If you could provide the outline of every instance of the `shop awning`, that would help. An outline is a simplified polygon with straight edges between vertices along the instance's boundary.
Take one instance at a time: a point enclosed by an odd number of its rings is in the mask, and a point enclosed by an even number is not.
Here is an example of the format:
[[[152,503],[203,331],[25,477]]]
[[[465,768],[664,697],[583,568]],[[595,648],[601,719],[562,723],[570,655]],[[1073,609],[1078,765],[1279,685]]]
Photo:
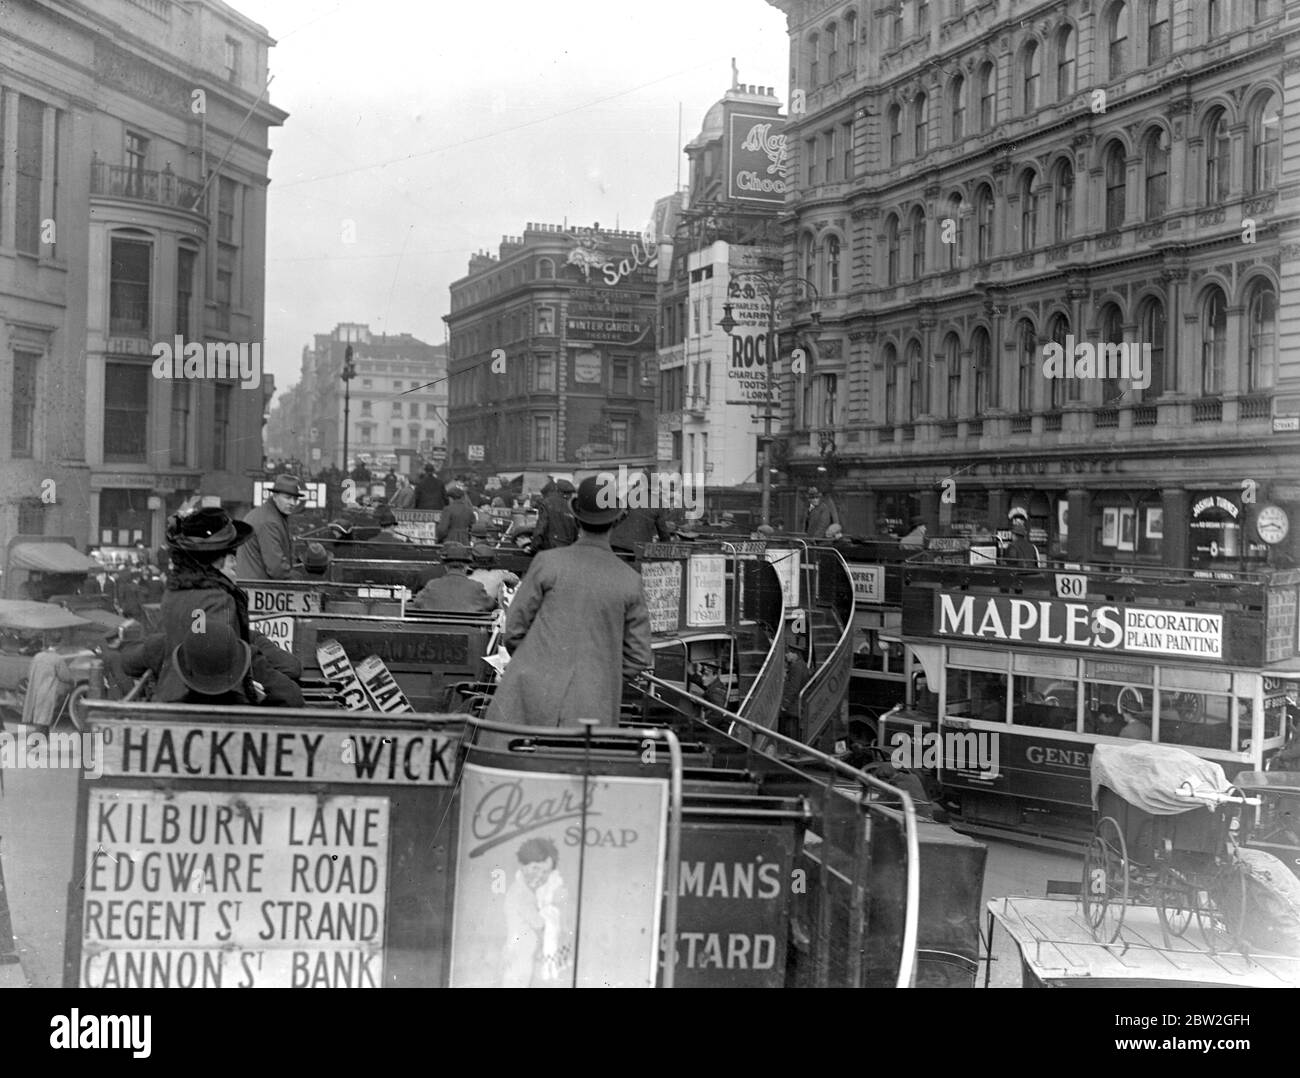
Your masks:
[[[89,573],[96,567],[90,558],[65,543],[48,543],[22,542],[10,549],[10,568],[49,573]]]

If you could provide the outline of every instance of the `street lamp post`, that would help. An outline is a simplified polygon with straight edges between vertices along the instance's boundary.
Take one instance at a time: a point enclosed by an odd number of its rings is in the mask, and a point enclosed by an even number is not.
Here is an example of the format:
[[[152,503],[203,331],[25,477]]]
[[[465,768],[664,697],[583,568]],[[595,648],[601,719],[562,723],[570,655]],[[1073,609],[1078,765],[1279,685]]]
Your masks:
[[[772,284],[768,291],[768,327],[765,363],[765,382],[764,433],[762,438],[763,458],[761,473],[761,523],[767,525],[771,523],[772,420],[778,416],[773,410],[774,400],[773,386],[774,380],[773,370],[778,353],[776,333],[776,307],[779,294],[788,286],[802,287],[812,292],[816,303],[820,305],[820,295],[815,285],[803,277],[794,277]],[[724,315],[718,324],[728,336],[732,336],[737,324],[732,313],[733,303],[725,303],[723,307]],[[816,332],[820,327],[820,314],[815,308],[810,315],[811,328]]]
[[[349,452],[350,409],[350,382],[356,375],[356,368],[353,361],[353,347],[349,343],[345,350],[345,362],[340,376],[345,385],[345,406],[343,440],[343,460],[342,465],[343,471],[347,473],[347,463]]]

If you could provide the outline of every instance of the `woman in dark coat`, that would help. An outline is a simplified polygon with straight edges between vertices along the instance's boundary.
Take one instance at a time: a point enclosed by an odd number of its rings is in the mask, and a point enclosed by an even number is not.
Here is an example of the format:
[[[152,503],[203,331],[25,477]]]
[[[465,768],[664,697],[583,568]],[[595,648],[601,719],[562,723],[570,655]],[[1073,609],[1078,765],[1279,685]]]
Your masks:
[[[167,656],[194,631],[204,632],[213,623],[226,626],[253,648],[253,660],[245,681],[258,680],[268,692],[268,701],[288,706],[303,706],[302,694],[294,682],[301,674],[301,664],[290,654],[250,628],[247,595],[235,585],[235,552],[253,533],[253,528],[241,521],[233,521],[224,510],[209,508],[168,521],[167,540],[171,566],[161,604],[161,630],[167,644]],[[184,686],[167,686],[167,671],[163,669],[155,699],[172,700],[171,689],[183,693]],[[244,690],[250,699],[257,698],[249,685]]]

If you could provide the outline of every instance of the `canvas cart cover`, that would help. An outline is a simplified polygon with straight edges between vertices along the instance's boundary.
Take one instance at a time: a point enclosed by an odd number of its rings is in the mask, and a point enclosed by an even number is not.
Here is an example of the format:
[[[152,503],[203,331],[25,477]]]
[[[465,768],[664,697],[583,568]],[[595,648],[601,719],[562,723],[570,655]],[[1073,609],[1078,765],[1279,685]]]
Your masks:
[[[15,545],[10,552],[10,562],[13,569],[53,573],[90,573],[95,567],[91,559],[74,548],[62,543],[31,543],[23,542]]]
[[[1214,805],[1212,799],[1195,797],[1195,792],[1225,793],[1231,788],[1220,765],[1174,746],[1142,743],[1130,745],[1096,745],[1091,761],[1091,790],[1093,808],[1097,808],[1099,787],[1104,785],[1130,804],[1152,814],[1169,815],[1185,812],[1202,805]],[[1194,794],[1192,799],[1179,794],[1179,788],[1190,781]]]
[[[34,632],[82,627],[91,624],[87,619],[55,605],[25,600],[0,600],[0,629]]]

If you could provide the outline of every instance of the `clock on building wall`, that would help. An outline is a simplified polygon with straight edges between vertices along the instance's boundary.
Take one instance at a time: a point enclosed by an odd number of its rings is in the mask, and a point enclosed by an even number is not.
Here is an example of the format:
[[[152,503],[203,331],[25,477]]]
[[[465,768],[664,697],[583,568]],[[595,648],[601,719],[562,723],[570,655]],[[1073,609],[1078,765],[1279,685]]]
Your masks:
[[[1275,545],[1279,543],[1287,536],[1289,529],[1289,519],[1285,511],[1275,505],[1266,505],[1260,509],[1256,521],[1256,530],[1261,540],[1270,545]]]

